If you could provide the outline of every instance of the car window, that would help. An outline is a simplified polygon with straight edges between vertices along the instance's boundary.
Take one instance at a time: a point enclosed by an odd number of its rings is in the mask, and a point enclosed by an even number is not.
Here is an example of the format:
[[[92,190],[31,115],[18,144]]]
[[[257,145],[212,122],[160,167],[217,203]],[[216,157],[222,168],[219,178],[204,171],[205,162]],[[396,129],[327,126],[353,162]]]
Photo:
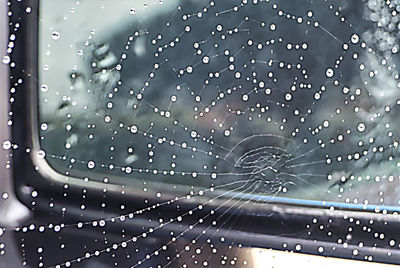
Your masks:
[[[270,195],[324,201],[337,201],[365,205],[369,204],[398,205],[398,188],[393,186],[398,179],[398,135],[395,130],[397,126],[399,87],[396,63],[398,51],[396,17],[378,17],[380,4],[346,3],[341,6],[335,3],[320,2],[295,5],[291,3],[266,1],[135,1],[62,1],[41,1],[40,9],[39,85],[40,143],[49,164],[59,173],[103,181],[105,176],[112,176],[127,183],[131,181],[162,182],[168,184],[167,189],[177,185],[204,187],[242,187],[241,191],[257,195]]]

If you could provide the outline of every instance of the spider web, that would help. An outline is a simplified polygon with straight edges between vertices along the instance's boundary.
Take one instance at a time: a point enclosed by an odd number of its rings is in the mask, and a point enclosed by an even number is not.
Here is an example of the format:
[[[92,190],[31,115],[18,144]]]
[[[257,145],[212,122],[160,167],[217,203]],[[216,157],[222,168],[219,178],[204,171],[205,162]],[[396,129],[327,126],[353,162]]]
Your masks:
[[[210,266],[213,261],[203,253],[206,249],[215,254],[215,241],[225,243],[226,237],[220,230],[233,231],[238,221],[243,225],[253,208],[264,207],[268,219],[270,202],[305,200],[332,201],[360,205],[398,205],[398,189],[392,185],[398,178],[398,138],[396,117],[399,111],[399,86],[397,69],[398,35],[397,3],[383,4],[371,0],[365,4],[336,1],[198,1],[160,1],[134,4],[122,1],[112,7],[109,1],[94,3],[88,1],[96,14],[122,14],[106,34],[100,23],[91,25],[84,39],[69,39],[76,29],[42,23],[40,59],[39,121],[41,149],[38,153],[59,173],[87,183],[93,181],[102,182],[105,197],[109,187],[120,185],[122,196],[133,187],[138,196],[143,197],[144,207],[133,211],[128,204],[119,204],[120,215],[85,222],[33,225],[15,229],[24,234],[32,230],[41,233],[51,229],[56,233],[65,232],[64,240],[69,230],[100,233],[107,239],[107,228],[117,222],[137,222],[143,229],[132,236],[121,229],[121,238],[112,244],[96,245],[85,244],[85,253],[70,257],[62,256],[58,264],[48,264],[40,257],[39,266],[68,267],[99,256],[110,255],[112,259],[126,259],[132,267],[156,265],[160,267],[176,266],[191,267],[182,256],[194,250],[203,260],[195,260],[192,265]],[[67,20],[85,12],[85,2],[66,3]],[[243,245],[231,240],[223,250],[234,256],[233,263],[240,266],[250,261],[245,260],[238,264],[239,250]],[[172,232],[167,242],[154,240],[160,231],[168,229],[180,222],[180,228]],[[73,58],[73,67],[66,73],[57,68],[63,58]],[[160,213],[160,217],[151,223],[141,224],[142,216],[152,212]],[[91,193],[83,186],[81,210],[84,215],[86,207],[84,199]],[[318,232],[317,218],[302,233]],[[151,240],[153,244],[144,248],[134,246],[137,242]],[[200,230],[190,241],[183,238],[194,230]],[[349,234],[334,234],[340,244]],[[176,211],[172,218],[161,212],[169,209]],[[206,244],[195,250],[196,242],[207,239]],[[131,260],[128,252],[130,248],[137,256]],[[228,257],[223,257],[218,265],[226,264]],[[7,150],[11,148],[11,141],[2,145]],[[292,245],[294,250],[301,251],[301,245]],[[361,23],[359,17],[364,15],[368,18]],[[359,254],[357,249],[351,249],[354,256]],[[34,200],[38,194],[36,190],[31,194]],[[44,246],[37,250],[40,256]]]

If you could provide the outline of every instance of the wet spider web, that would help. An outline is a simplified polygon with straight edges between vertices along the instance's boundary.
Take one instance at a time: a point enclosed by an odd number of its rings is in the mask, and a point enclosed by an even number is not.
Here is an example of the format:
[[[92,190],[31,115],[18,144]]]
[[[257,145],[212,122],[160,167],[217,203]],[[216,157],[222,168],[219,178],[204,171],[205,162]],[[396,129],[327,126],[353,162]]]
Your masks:
[[[94,26],[85,40],[69,45],[67,30],[50,27],[50,34],[42,39],[39,103],[40,150],[35,153],[65,178],[73,177],[89,186],[92,181],[101,182],[104,197],[113,186],[118,185],[123,196],[131,188],[146,203],[143,208],[131,211],[129,205],[119,204],[120,215],[85,222],[33,225],[16,229],[24,234],[30,230],[42,233],[50,229],[58,234],[71,229],[101,233],[107,242],[107,228],[117,222],[135,222],[139,216],[173,208],[175,216],[169,218],[164,214],[135,235],[127,235],[123,228],[118,242],[90,247],[77,257],[64,257],[56,264],[46,264],[40,256],[38,266],[67,267],[106,254],[116,259],[131,259],[131,254],[115,257],[139,241],[146,241],[176,223],[183,222],[167,241],[157,241],[143,249],[133,246],[137,258],[128,267],[146,267],[191,266],[179,261],[185,253],[193,250],[197,241],[204,239],[222,242],[227,238],[217,230],[234,230],[237,223],[250,214],[252,205],[265,207],[264,218],[269,216],[268,204],[287,197],[304,200],[333,201],[361,205],[398,205],[398,189],[392,186],[398,179],[398,139],[396,117],[399,111],[399,86],[397,69],[398,33],[397,4],[369,1],[364,4],[338,1],[296,1],[296,5],[282,1],[157,1],[123,9],[131,17],[131,22],[122,24],[110,35],[100,35]],[[67,43],[80,61],[58,80],[56,64],[63,52],[57,43]],[[201,230],[190,242],[180,242],[193,228]],[[86,208],[84,200],[90,190],[83,186],[80,209],[84,215]],[[70,14],[80,14],[80,1],[67,8]],[[166,9],[152,16],[141,15],[151,9]],[[205,259],[192,265],[209,266],[211,261]],[[195,199],[193,203],[181,208],[180,201]],[[237,250],[233,239],[226,252]],[[3,143],[4,149],[12,149],[12,141]],[[366,14],[369,18],[361,23],[356,19]],[[214,253],[214,242],[207,242],[209,249]],[[99,8],[105,10],[109,7],[106,0]],[[39,193],[34,190],[31,198],[36,199]],[[301,251],[301,245],[293,245],[294,250]],[[37,251],[39,256],[45,248],[41,247]],[[62,186],[68,191],[69,181]],[[102,210],[108,205],[104,202],[100,205]],[[174,255],[167,250],[174,248]]]

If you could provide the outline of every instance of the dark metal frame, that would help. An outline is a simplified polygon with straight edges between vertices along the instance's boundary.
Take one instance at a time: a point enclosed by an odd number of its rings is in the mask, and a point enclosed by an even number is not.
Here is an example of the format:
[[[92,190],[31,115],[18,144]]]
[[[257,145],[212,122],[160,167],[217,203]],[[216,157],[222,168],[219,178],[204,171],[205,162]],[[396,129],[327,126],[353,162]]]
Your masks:
[[[352,238],[347,241],[347,248],[337,242],[336,234],[344,238],[348,232],[347,228],[355,225],[349,219],[360,220],[360,226],[369,226],[369,220],[374,219],[373,231],[381,233],[390,233],[391,238],[400,238],[400,224],[397,211],[386,211],[379,207],[380,211],[377,213],[363,210],[355,211],[345,207],[335,207],[338,203],[319,204],[321,203],[297,205],[282,201],[270,200],[268,204],[261,202],[256,203],[252,202],[242,207],[246,220],[232,225],[226,232],[226,238],[241,244],[256,247],[264,247],[282,250],[291,250],[296,251],[295,246],[300,244],[302,253],[349,258],[362,260],[367,256],[372,256],[375,261],[390,263],[400,263],[400,250],[390,247],[385,239],[371,246],[359,247],[358,242],[371,240],[371,233],[360,231],[352,231]],[[37,156],[39,149],[37,96],[38,98],[38,40],[39,0],[28,0],[20,2],[13,1],[11,8],[13,15],[11,19],[13,23],[20,22],[20,28],[12,57],[17,67],[11,69],[11,85],[20,78],[24,79],[23,88],[19,88],[14,95],[16,101],[12,105],[14,122],[13,131],[13,140],[20,148],[13,152],[13,160],[15,187],[18,198],[25,204],[38,214],[48,214],[49,208],[47,203],[57,195],[62,196],[64,183],[68,182],[69,188],[69,196],[79,198],[83,189],[87,189],[89,193],[86,202],[88,208],[83,216],[76,201],[70,197],[71,207],[77,206],[76,210],[70,209],[68,215],[57,215],[65,221],[75,222],[90,214],[85,220],[92,220],[96,218],[98,209],[95,204],[99,198],[104,199],[102,189],[106,187],[100,182],[85,183],[81,180],[70,178],[56,172],[42,159]],[[103,210],[101,216],[108,215],[114,216],[121,201],[136,209],[143,205],[138,202],[143,200],[143,193],[130,188],[124,188],[126,194],[121,195],[121,186],[115,185],[107,185],[108,192],[106,199],[109,208]],[[127,228],[145,227],[147,221],[136,220],[128,224]],[[27,189],[38,189],[40,196],[34,200]],[[179,226],[172,224],[162,228],[167,233],[172,230],[179,230]],[[326,230],[318,230],[321,223],[335,235],[329,237]],[[189,237],[195,236],[202,230],[195,229],[185,234]],[[169,200],[180,194],[174,193],[163,195],[164,200]],[[193,207],[194,203],[180,202],[181,207]],[[28,5],[32,8],[29,14],[24,11]],[[319,225],[313,225],[312,221],[317,217]],[[31,152],[27,155],[24,148],[31,148]],[[323,252],[317,251],[320,246],[325,247]],[[358,249],[358,255],[353,255],[353,249]],[[206,216],[209,210],[205,209],[202,213]],[[310,229],[306,229],[306,225],[311,225]],[[149,211],[148,217],[153,217]],[[288,246],[283,248],[283,242]],[[199,198],[197,202],[201,203]]]

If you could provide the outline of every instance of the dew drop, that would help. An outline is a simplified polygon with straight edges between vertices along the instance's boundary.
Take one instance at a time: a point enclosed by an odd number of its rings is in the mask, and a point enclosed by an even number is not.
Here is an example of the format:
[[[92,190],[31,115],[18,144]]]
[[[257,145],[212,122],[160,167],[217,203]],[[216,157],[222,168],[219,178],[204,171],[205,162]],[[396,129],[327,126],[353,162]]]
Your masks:
[[[59,40],[60,36],[60,33],[58,31],[54,31],[54,33],[53,31],[51,36],[53,40]]]
[[[43,92],[47,92],[48,90],[48,86],[46,84],[42,84],[40,88],[41,91]]]
[[[3,63],[5,64],[9,64],[11,60],[12,59],[8,56],[4,56],[2,60]]]
[[[8,150],[10,149],[12,145],[10,141],[4,141],[3,144],[3,149]]]
[[[31,195],[34,199],[35,198],[38,196],[38,192],[36,191],[32,191]]]
[[[359,41],[359,36],[357,34],[353,34],[351,37],[351,41],[353,44],[357,44]]]
[[[132,125],[130,128],[131,133],[136,134],[138,131],[138,127],[136,125]]]
[[[362,122],[358,124],[357,129],[360,133],[364,132],[366,129],[366,125]]]
[[[46,130],[48,129],[48,124],[46,123],[42,123],[41,126],[41,130],[45,131]]]
[[[332,68],[328,68],[327,70],[326,68],[326,75],[329,79],[330,78],[334,76],[334,72]]]
[[[93,169],[95,166],[95,162],[93,161],[89,161],[87,165],[87,166],[89,169]]]
[[[37,152],[37,156],[41,159],[43,159],[44,158],[46,154],[44,150],[40,150]]]

